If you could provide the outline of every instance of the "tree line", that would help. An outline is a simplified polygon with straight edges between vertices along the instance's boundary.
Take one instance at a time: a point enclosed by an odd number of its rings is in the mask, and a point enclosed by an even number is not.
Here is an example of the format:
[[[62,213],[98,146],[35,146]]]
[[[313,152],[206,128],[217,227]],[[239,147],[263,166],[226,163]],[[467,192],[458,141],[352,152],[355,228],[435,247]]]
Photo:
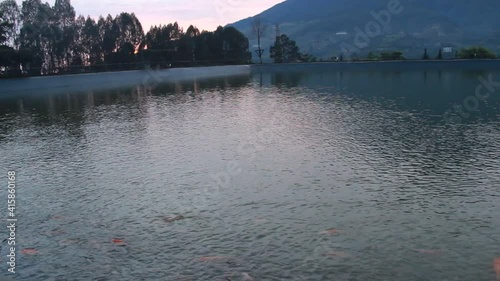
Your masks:
[[[192,25],[185,31],[176,23],[151,27],[148,32],[144,33],[142,25],[134,13],[121,13],[114,17],[110,15],[96,19],[76,14],[70,0],[56,0],[53,6],[38,0],[24,0],[19,7],[15,0],[6,0],[0,3],[0,67],[16,71],[27,70],[32,75],[41,75],[80,72],[85,69],[96,71],[134,69],[150,66],[164,67],[169,66],[185,66],[197,64],[239,64],[248,63],[251,59],[248,40],[242,33],[232,27],[219,27],[214,32],[200,31]]]
[[[428,60],[435,59],[433,60],[454,59],[495,59],[498,57],[492,51],[486,48],[482,47],[471,47],[467,48],[462,48],[449,55],[445,56],[443,53],[443,49],[441,48],[436,51],[437,52],[435,56],[432,56],[428,51],[426,47],[421,58],[423,60]],[[373,61],[380,60],[402,60],[406,59],[403,52],[399,51],[386,51],[378,54],[373,52],[369,52],[366,58],[360,60],[369,60]]]

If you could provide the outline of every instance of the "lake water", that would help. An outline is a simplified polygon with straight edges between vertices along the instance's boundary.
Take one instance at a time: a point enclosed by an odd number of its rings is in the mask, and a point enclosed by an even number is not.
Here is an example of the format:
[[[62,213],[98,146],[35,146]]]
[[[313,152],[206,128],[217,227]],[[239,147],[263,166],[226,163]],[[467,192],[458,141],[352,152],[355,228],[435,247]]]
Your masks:
[[[500,88],[481,87],[480,79],[500,81],[500,71],[423,70],[393,71],[333,70],[309,71],[267,71],[263,68],[247,75],[93,92],[71,92],[49,95],[29,93],[16,97],[0,98],[0,153],[2,172],[17,171],[17,280],[244,280],[244,272],[258,280],[454,280],[494,281],[493,259],[500,256]],[[7,243],[4,239],[1,251],[2,273],[7,273]],[[7,214],[6,190],[1,198],[2,213]],[[182,215],[184,219],[166,223],[165,216]],[[5,226],[0,233],[5,238],[9,235]],[[20,252],[32,248],[37,251]]]

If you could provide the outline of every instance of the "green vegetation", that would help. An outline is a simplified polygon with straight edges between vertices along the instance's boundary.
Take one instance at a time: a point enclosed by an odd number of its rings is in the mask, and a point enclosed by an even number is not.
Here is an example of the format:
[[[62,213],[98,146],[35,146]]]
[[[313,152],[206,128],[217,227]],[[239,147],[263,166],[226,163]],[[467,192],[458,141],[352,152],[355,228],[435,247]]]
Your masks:
[[[398,51],[391,51],[389,52],[382,52],[380,56],[380,59],[383,60],[403,60],[405,59],[402,52]]]
[[[482,47],[472,47],[468,48],[464,48],[458,51],[457,57],[461,59],[495,59],[496,55],[490,50],[486,48]]]
[[[295,41],[291,40],[287,35],[282,34],[276,38],[274,45],[270,47],[270,58],[274,59],[275,64],[276,63],[304,62],[315,62],[318,60],[311,55],[301,53],[298,46],[297,46]]]
[[[473,47],[469,48],[465,48],[455,52],[454,54],[446,57],[444,55],[443,49],[439,49],[437,54],[435,58],[436,60],[451,59],[497,59],[496,55],[491,51],[483,47]],[[351,56],[351,61],[376,61],[399,60],[407,60],[401,51],[386,51],[379,54],[373,52],[369,52],[366,57],[360,58],[356,55]],[[426,47],[421,59],[424,60],[431,60]],[[334,58],[331,59],[334,60]]]
[[[367,57],[368,60],[374,61],[376,60],[380,60],[380,57],[372,52],[369,52],[368,56]]]
[[[24,0],[20,9],[14,0],[6,0],[0,4],[0,69],[5,69],[9,73],[18,73],[22,70],[28,70],[30,75],[39,75],[69,73],[76,73],[84,71],[98,71],[140,69],[149,65],[157,67],[202,65],[243,64],[249,63],[251,57],[248,40],[244,35],[233,27],[219,27],[214,32],[200,31],[191,25],[185,32],[177,23],[152,27],[145,35],[141,24],[134,13],[122,13],[114,17],[110,15],[95,20],[91,17],[77,16],[69,0],[56,0],[53,6],[38,0]]]
[[[403,60],[406,58],[403,56],[403,52],[399,51],[386,51],[379,54],[370,51],[366,57],[360,57],[357,55],[352,55],[351,58],[352,61],[386,61],[399,60]]]

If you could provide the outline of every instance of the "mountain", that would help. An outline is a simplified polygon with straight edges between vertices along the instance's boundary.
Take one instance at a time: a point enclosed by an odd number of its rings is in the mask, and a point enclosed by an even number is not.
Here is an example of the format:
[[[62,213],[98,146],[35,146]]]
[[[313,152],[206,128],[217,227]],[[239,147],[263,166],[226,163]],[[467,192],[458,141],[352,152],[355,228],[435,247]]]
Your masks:
[[[495,53],[500,53],[500,18],[497,13],[500,9],[500,1],[496,0],[306,0],[287,0],[255,16],[230,24],[245,33],[250,39],[252,45],[256,45],[256,39],[251,30],[251,24],[256,16],[268,26],[262,45],[266,52],[265,56],[268,57],[269,46],[273,43],[276,35],[275,26],[279,24],[279,30],[297,42],[303,52],[307,52],[319,57],[328,58],[346,53],[352,56],[364,56],[371,51],[378,52],[392,50],[402,50],[407,58],[420,58],[426,47],[431,57],[435,56],[441,47],[452,47],[452,50],[473,45],[481,45],[491,48]],[[381,28],[379,34],[377,28]]]

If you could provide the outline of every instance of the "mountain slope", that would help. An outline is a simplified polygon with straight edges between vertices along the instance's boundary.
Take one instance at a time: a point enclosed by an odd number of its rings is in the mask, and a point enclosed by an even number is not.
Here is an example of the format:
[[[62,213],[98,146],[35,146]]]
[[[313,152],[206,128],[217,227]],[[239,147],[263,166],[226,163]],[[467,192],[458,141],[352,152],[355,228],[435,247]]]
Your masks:
[[[287,0],[255,16],[262,19],[269,26],[262,44],[266,50],[272,43],[276,34],[274,26],[279,23],[281,33],[287,34],[298,43],[302,50],[324,58],[338,55],[346,50],[346,46],[351,46],[348,53],[354,55],[365,55],[371,51],[378,51],[398,49],[404,51],[407,57],[420,57],[424,48],[428,48],[431,55],[441,47],[448,46],[456,48],[472,45],[482,44],[491,48],[496,52],[500,52],[500,18],[497,14],[500,9],[500,1],[496,0],[400,0],[399,5],[401,12],[396,14],[392,14],[391,19],[385,30],[379,34],[365,40],[367,46],[356,44],[356,34],[360,37],[359,30],[366,32],[366,25],[375,20],[372,14],[385,10],[396,0]],[[251,24],[253,17],[231,24],[246,34],[251,40],[251,44],[255,45],[255,38],[251,31]]]

